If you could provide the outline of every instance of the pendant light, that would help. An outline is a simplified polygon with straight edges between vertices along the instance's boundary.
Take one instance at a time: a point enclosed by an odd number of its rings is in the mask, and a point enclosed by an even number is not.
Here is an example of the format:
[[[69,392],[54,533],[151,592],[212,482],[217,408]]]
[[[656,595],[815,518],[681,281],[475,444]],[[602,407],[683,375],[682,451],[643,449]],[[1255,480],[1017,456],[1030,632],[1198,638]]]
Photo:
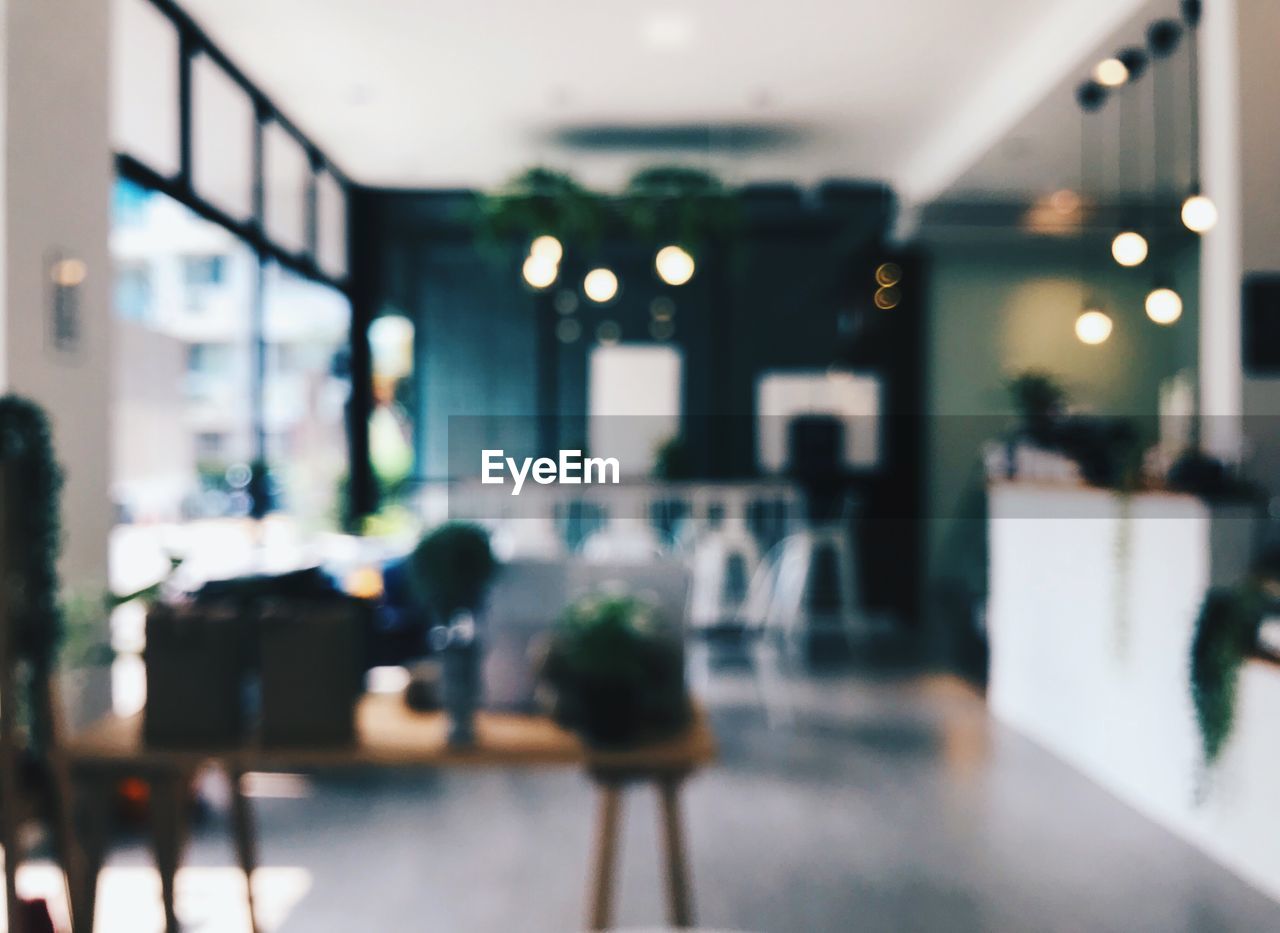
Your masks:
[[[1181,13],[1189,32],[1190,111],[1191,183],[1186,197],[1181,206],[1181,220],[1187,228],[1202,235],[1217,225],[1218,211],[1214,202],[1203,192],[1201,184],[1199,124],[1199,60],[1197,27],[1201,19],[1202,9],[1201,0],[1181,0]]]
[[[585,276],[583,282],[583,291],[590,300],[598,304],[604,304],[613,300],[619,291],[619,284],[616,274],[607,267],[598,267],[589,271]]]
[[[1147,60],[1145,52],[1135,46],[1120,51],[1115,58],[1124,67],[1128,77],[1119,100],[1120,137],[1117,149],[1120,198],[1131,200],[1130,186],[1140,189],[1141,185],[1132,158],[1141,148],[1137,141],[1138,129],[1135,111],[1137,101],[1135,85],[1145,71]],[[1112,256],[1120,266],[1133,267],[1143,264],[1149,253],[1149,243],[1139,228],[1137,211],[1131,204],[1123,208],[1128,217],[1123,219],[1121,228],[1113,239],[1111,247]]]
[[[1105,342],[1109,337],[1113,328],[1113,323],[1089,288],[1087,258],[1082,258],[1080,271],[1082,288],[1084,293],[1081,310],[1075,322],[1074,331],[1077,338],[1087,345],[1095,345]],[[1089,191],[1089,164],[1090,148],[1088,141],[1091,114],[1095,113],[1105,104],[1108,94],[1107,89],[1097,81],[1089,80],[1079,86],[1076,92],[1076,98],[1081,110],[1080,191],[1082,202],[1087,198]],[[1082,257],[1088,255],[1082,250]]]
[[[695,270],[695,262],[693,256],[679,245],[672,244],[664,247],[657,252],[655,259],[655,269],[661,280],[669,285],[678,286],[685,284],[692,278]]]
[[[1182,35],[1182,27],[1174,20],[1164,19],[1150,24],[1147,33],[1147,46],[1152,58],[1152,98],[1155,135],[1152,148],[1153,191],[1155,200],[1161,202],[1166,193],[1164,158],[1170,147],[1164,136],[1171,110],[1168,99],[1171,88],[1168,80],[1161,81],[1160,71],[1166,69],[1170,57],[1177,47]],[[1174,288],[1167,265],[1156,276],[1144,302],[1144,309],[1150,321],[1163,326],[1172,325],[1182,316],[1183,300]]]

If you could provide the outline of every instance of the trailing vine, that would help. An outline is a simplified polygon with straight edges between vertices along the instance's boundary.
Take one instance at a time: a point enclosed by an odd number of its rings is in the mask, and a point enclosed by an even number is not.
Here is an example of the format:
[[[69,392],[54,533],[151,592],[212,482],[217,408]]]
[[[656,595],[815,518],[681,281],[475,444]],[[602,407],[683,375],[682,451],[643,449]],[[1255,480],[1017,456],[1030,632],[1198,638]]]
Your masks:
[[[1254,647],[1262,619],[1265,599],[1258,585],[1250,584],[1240,587],[1214,587],[1206,595],[1197,620],[1190,661],[1191,692],[1201,739],[1203,760],[1206,770],[1216,762],[1225,747],[1234,723],[1238,676],[1241,665]]]

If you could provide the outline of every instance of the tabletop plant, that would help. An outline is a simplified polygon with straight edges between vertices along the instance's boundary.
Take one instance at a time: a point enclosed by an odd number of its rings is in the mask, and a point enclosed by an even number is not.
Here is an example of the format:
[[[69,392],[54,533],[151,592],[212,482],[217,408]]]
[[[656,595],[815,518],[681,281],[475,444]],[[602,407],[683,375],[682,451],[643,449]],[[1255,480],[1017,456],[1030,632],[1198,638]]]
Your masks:
[[[1037,370],[1027,370],[1010,379],[1006,386],[1019,419],[1019,431],[1028,438],[1041,446],[1051,446],[1053,442],[1053,430],[1056,424],[1064,415],[1067,395],[1064,389],[1053,374]]]
[[[438,621],[446,621],[461,610],[477,611],[481,606],[486,591],[499,566],[491,551],[488,533],[479,526],[464,522],[447,522],[434,529],[421,540],[409,559],[415,587],[420,599]]]
[[[428,629],[428,648],[443,661],[442,697],[449,724],[448,738],[451,745],[465,747],[476,742],[475,715],[481,700],[481,634],[478,622],[487,589],[498,568],[486,531],[478,526],[461,522],[450,522],[436,528],[422,540],[409,558],[412,579],[419,598],[434,622]]]
[[[587,744],[597,747],[617,747],[674,734],[689,722],[691,707],[685,683],[683,646],[678,629],[649,603],[635,597],[591,595],[572,603],[557,622],[541,673],[554,718],[560,724],[580,734]]]

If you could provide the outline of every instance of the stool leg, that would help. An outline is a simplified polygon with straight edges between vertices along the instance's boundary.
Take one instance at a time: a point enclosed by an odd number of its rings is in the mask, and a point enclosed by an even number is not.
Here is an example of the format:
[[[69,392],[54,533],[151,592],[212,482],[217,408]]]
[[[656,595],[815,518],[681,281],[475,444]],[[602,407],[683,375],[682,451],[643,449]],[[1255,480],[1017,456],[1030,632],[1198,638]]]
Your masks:
[[[177,933],[180,929],[175,909],[176,891],[176,875],[181,861],[185,840],[188,775],[182,772],[156,775],[151,780],[151,819],[154,855],[161,881],[166,933]]]
[[[668,917],[673,927],[680,928],[692,927],[694,921],[688,867],[686,858],[679,796],[681,779],[676,776],[659,779],[657,787],[660,803],[668,900]]]
[[[597,817],[593,876],[587,928],[592,931],[606,930],[610,927],[612,919],[612,905],[615,882],[620,819],[622,814],[622,799],[623,789],[620,783],[602,782],[597,785],[599,806]]]
[[[252,879],[257,860],[255,829],[250,803],[243,791],[243,774],[237,770],[232,772],[231,779],[233,820],[237,855],[241,869],[245,877],[248,908],[252,933],[258,933],[259,927],[257,921]]]
[[[97,886],[106,852],[110,825],[113,782],[108,775],[91,774],[78,776],[72,784],[76,819],[75,826],[79,849],[79,869],[71,880],[71,916],[74,933],[92,933],[94,927]]]

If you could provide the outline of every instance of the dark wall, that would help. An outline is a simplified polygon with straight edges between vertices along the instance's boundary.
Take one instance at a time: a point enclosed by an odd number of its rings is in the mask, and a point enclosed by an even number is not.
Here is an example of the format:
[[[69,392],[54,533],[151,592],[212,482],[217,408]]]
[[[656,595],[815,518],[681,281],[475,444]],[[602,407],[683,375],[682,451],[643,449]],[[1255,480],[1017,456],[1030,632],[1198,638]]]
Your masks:
[[[879,373],[883,381],[886,410],[911,416],[885,422],[885,461],[893,467],[861,479],[870,521],[899,520],[918,514],[921,315],[913,282],[904,283],[902,304],[887,312],[873,307],[874,269],[890,257],[914,271],[910,257],[893,256],[881,245],[892,214],[892,198],[880,186],[830,183],[808,198],[791,186],[760,186],[742,191],[740,221],[733,235],[703,243],[696,249],[697,274],[677,289],[662,284],[651,267],[656,246],[615,231],[584,256],[570,244],[555,287],[534,294],[521,283],[520,266],[528,243],[479,246],[467,218],[474,196],[467,192],[361,191],[353,235],[364,244],[365,266],[354,269],[374,315],[394,311],[413,318],[417,326],[416,407],[418,474],[426,480],[448,474],[446,424],[450,415],[503,415],[499,447],[548,449],[580,445],[585,439],[587,357],[601,322],[617,322],[623,341],[651,342],[651,302],[663,295],[675,304],[673,343],[684,352],[684,435],[697,475],[707,478],[743,478],[757,475],[754,411],[757,378],[766,371],[850,365]],[[607,307],[594,306],[580,294],[582,275],[596,263],[614,268],[623,286],[619,297]],[[873,561],[915,566],[914,535],[896,531],[897,554],[886,554],[883,539],[861,549]],[[583,336],[568,345],[556,340],[555,327],[566,315],[579,321]],[[561,289],[577,292],[578,310],[563,316],[554,305]],[[891,567],[870,567],[867,579],[900,592],[909,585],[883,582]]]

